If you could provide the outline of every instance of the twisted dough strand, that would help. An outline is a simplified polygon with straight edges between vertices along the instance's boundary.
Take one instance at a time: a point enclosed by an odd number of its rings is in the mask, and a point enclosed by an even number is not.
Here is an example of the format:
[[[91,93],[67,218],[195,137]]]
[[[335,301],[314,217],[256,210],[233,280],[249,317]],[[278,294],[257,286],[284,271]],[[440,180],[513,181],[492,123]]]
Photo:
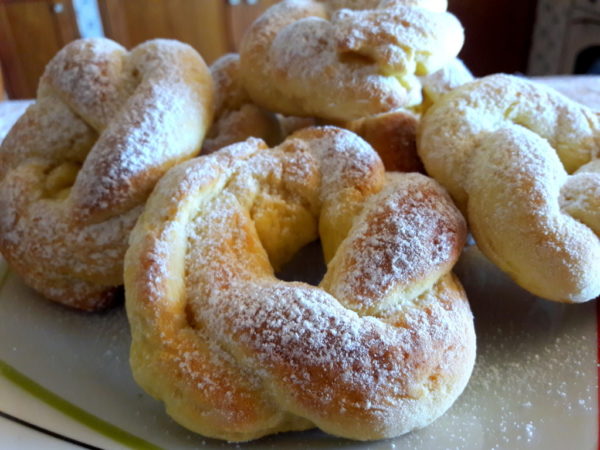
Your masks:
[[[321,2],[310,0],[286,0],[268,9],[252,26],[246,34],[240,50],[243,83],[253,101],[268,109],[285,114],[314,116],[330,120],[345,121],[389,111],[395,108],[412,106],[421,102],[421,85],[417,77],[437,70],[456,56],[463,44],[463,31],[457,19],[449,13],[439,11],[443,2],[419,2],[422,7],[409,6],[403,1],[361,2]],[[423,8],[432,5],[438,12]],[[354,9],[336,9],[341,6],[349,6]]]
[[[600,116],[589,109],[571,101],[552,90],[518,78],[505,75],[493,75],[466,85],[445,96],[425,114],[419,133],[418,150],[428,172],[446,187],[467,217],[477,243],[485,254],[527,290],[547,299],[569,302],[587,301],[600,295],[600,246],[598,218],[599,211],[600,171],[597,166],[600,155]]]
[[[48,65],[39,85],[37,100],[17,123],[3,142],[0,152],[0,248],[11,265],[31,285],[50,299],[85,310],[100,309],[111,303],[117,285],[122,284],[122,262],[129,232],[137,219],[144,201],[158,179],[169,167],[196,154],[212,116],[213,104],[213,87],[209,72],[201,58],[190,46],[173,41],[157,40],[144,43],[128,53],[119,45],[105,38],[74,41],[58,53]]]
[[[174,168],[160,181],[132,235],[125,268],[127,312],[132,329],[131,365],[135,378],[148,392],[165,402],[170,415],[185,426],[207,436],[236,441],[248,440],[268,434],[317,426],[333,434],[361,440],[395,436],[426,425],[445,411],[463,389],[473,366],[475,346],[472,318],[463,290],[450,272],[466,238],[464,221],[442,189],[434,182],[419,174],[392,175],[386,180],[378,156],[358,136],[336,128],[311,128],[295,133],[280,146],[269,150],[261,141],[252,139]],[[302,283],[281,281],[274,277],[274,270],[320,234],[329,270],[319,288]]]

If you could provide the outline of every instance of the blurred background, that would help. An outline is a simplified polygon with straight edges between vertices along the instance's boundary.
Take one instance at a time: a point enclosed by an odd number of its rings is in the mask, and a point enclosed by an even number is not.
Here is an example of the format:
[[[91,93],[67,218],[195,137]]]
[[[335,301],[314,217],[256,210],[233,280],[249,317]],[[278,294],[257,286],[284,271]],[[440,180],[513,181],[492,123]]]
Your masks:
[[[194,46],[209,64],[224,53],[237,50],[244,31],[257,16],[278,0],[0,0],[0,60],[2,71],[0,86],[0,99],[22,99],[35,97],[37,82],[46,64],[56,52],[71,40],[83,37],[106,36],[130,48],[146,40],[158,37],[179,39]],[[449,10],[459,17],[466,31],[466,44],[460,55],[476,76],[499,72],[539,75],[600,73],[600,0],[449,0]]]

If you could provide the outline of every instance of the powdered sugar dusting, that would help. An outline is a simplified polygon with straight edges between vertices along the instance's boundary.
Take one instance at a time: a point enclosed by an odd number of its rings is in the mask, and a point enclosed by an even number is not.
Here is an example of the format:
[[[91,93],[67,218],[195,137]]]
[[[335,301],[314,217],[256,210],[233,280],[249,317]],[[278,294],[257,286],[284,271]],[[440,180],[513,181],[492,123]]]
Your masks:
[[[208,154],[228,145],[245,140],[249,137],[255,137],[263,139],[270,145],[276,145],[282,141],[282,129],[276,116],[270,112],[253,104],[250,98],[241,83],[239,54],[229,53],[216,60],[210,67],[211,74],[215,82],[216,96],[215,120],[210,129],[202,147],[202,154]]]
[[[399,77],[406,75],[425,75],[441,68],[457,55],[463,45],[462,28],[456,17],[446,13],[434,13],[428,10],[396,4],[383,8],[359,11],[341,10],[334,13],[331,19],[334,27],[337,50],[341,52],[350,52],[369,57],[378,65],[380,71],[386,74],[395,74]]]
[[[23,161],[29,158],[39,158],[43,160],[82,162],[87,155],[98,135],[86,122],[81,119],[53,93],[49,94],[39,99],[20,117],[2,143],[0,154],[0,179],[3,179],[10,170],[16,167]]]
[[[61,95],[63,101],[85,118],[90,125],[100,132],[113,120],[127,99],[133,92],[137,82],[124,67],[127,61],[127,53],[125,49],[115,42],[105,39],[86,39],[67,46],[58,53],[49,63],[41,80],[39,92],[41,97],[45,96],[46,91],[53,90]]]
[[[386,307],[384,300],[410,299],[429,289],[442,273],[447,272],[458,258],[459,250],[464,244],[466,226],[461,215],[440,187],[430,180],[417,174],[408,174],[402,177],[388,175],[390,179],[384,191],[363,210],[361,217],[351,232],[353,238],[344,243],[347,249],[344,261],[339,257],[331,263],[330,270],[333,277],[342,277],[334,294],[347,306],[366,312],[380,311]],[[327,275],[324,282],[330,282]]]
[[[560,188],[569,178],[554,151],[546,142],[526,129],[516,127],[487,135],[484,143],[472,157],[473,170],[468,185],[470,211],[469,216],[476,240],[481,242],[480,246],[487,250],[494,249],[490,258],[531,291],[543,297],[559,300],[582,301],[594,298],[600,293],[600,238],[589,228],[559,208]],[[592,189],[584,195],[592,194]]]
[[[325,5],[319,2],[303,0],[288,0],[272,6],[250,29],[244,39],[240,53],[244,86],[253,100],[258,104],[277,112],[293,115],[313,116],[334,120],[350,120],[420,103],[421,86],[415,75],[436,70],[455,57],[462,45],[463,33],[459,22],[450,14],[404,5],[411,2],[381,2],[378,6],[368,2],[332,2]],[[348,6],[354,9],[335,9]],[[320,86],[316,95],[315,86]]]
[[[40,82],[37,100],[17,123],[4,141],[0,150],[1,172],[0,199],[4,213],[0,221],[0,247],[9,262],[33,286],[51,299],[85,309],[105,307],[116,286],[122,284],[122,270],[128,235],[141,211],[141,205],[157,180],[169,167],[196,152],[212,114],[212,82],[206,66],[191,47],[172,41],[150,41],[127,53],[121,46],[106,39],[89,39],[72,42],[53,58]]]
[[[474,76],[466,66],[461,59],[455,58],[443,67],[427,76],[422,77],[421,81],[423,86],[423,92],[430,105],[432,104],[439,100],[444,94],[453,90],[465,84],[474,80]],[[424,105],[428,107],[429,105]]]
[[[600,294],[600,239],[596,232],[583,224],[596,222],[597,207],[593,199],[589,204],[590,213],[580,213],[575,203],[561,200],[561,189],[565,186],[564,194],[574,194],[579,199],[587,199],[597,183],[592,175],[586,194],[576,194],[577,181],[582,175],[566,175],[597,158],[600,123],[593,111],[539,85],[508,75],[493,75],[468,84],[450,93],[432,107],[423,118],[419,145],[419,152],[429,173],[446,186],[462,210],[466,212],[476,240],[485,253],[520,284],[539,296],[560,301],[579,302],[592,299]],[[564,213],[575,211],[574,217]]]
[[[229,53],[215,60],[210,67],[211,74],[215,83],[215,115],[219,116],[227,110],[232,110],[239,109],[243,104],[250,103],[251,101],[241,83],[239,72],[240,68],[239,55],[234,53]]]
[[[434,448],[442,435],[445,439],[445,445],[449,448],[529,448],[568,447],[574,436],[564,430],[578,429],[583,448],[596,446],[597,415],[595,406],[597,397],[596,330],[596,306],[590,303],[574,307],[549,302],[533,296],[517,286],[480,253],[474,245],[464,251],[456,270],[467,291],[476,319],[478,343],[478,356],[473,375],[465,391],[455,404],[450,412],[427,428],[398,439],[395,445],[400,448]]]
[[[461,185],[466,176],[471,151],[478,146],[481,133],[493,132],[516,124],[526,128],[548,141],[557,153],[567,172],[571,173],[582,165],[597,157],[597,135],[600,129],[599,119],[590,109],[575,103],[545,87],[523,79],[502,74],[489,76],[465,85],[455,90],[431,108],[423,118],[420,135],[418,149],[429,173],[444,184],[463,209],[466,195]]]
[[[104,217],[108,213],[120,212],[143,200],[166,169],[180,161],[189,158],[199,151],[200,144],[213,114],[212,105],[213,88],[210,75],[202,60],[189,46],[171,41],[153,41],[137,47],[130,56],[129,77],[139,78],[139,83],[134,92],[107,127],[87,158],[74,186],[74,200],[78,207],[78,215],[84,219],[96,219]]]
[[[561,188],[559,199],[560,208],[570,215],[586,225],[595,232],[596,236],[600,236],[600,169],[600,164],[597,163],[596,172],[591,167],[589,171],[580,171],[569,177],[565,184]],[[595,160],[599,163],[600,160]]]
[[[472,366],[474,355],[472,320],[466,301],[450,276],[443,277],[428,292],[399,308],[389,308],[378,318],[358,315],[324,290],[301,283],[284,283],[274,277],[271,261],[283,261],[316,236],[317,220],[335,222],[336,215],[327,216],[324,212],[333,201],[351,192],[359,206],[353,208],[355,216],[361,209],[361,204],[380,188],[382,174],[381,163],[361,140],[349,132],[332,128],[316,128],[299,131],[278,148],[261,151],[221,172],[220,188],[204,198],[205,203],[186,224],[187,248],[185,259],[185,298],[188,324],[198,331],[198,339],[208,336],[217,352],[226,352],[240,369],[238,375],[228,375],[226,382],[234,384],[251,374],[255,388],[285,414],[271,426],[275,429],[306,428],[306,419],[293,426],[294,417],[303,417],[327,431],[351,437],[380,437],[397,435],[425,425],[445,411],[464,387]],[[273,229],[264,229],[265,223],[280,223],[278,230],[290,242],[281,244],[269,243]],[[195,162],[200,171],[209,161],[219,163],[223,150]],[[163,210],[166,206],[153,203],[167,193],[160,191],[167,178],[150,200],[149,207]],[[258,422],[249,429],[246,439],[268,433]],[[225,428],[210,428],[216,436],[233,438]],[[169,386],[164,386],[163,399],[170,404]],[[350,233],[361,233],[360,227],[354,227]],[[195,396],[204,394],[191,387]],[[158,330],[145,330],[144,336]],[[185,366],[194,367],[191,360]]]

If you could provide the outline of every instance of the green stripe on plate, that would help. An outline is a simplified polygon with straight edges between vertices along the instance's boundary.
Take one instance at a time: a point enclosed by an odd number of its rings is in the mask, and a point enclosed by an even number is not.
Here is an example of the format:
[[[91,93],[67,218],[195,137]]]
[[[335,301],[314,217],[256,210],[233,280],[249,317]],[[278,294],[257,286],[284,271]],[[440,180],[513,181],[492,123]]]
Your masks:
[[[150,443],[119,428],[91,414],[69,402],[56,394],[48,390],[0,359],[0,374],[35,397],[69,417],[78,422],[107,437],[121,444],[133,449],[137,449],[160,450],[160,447]]]

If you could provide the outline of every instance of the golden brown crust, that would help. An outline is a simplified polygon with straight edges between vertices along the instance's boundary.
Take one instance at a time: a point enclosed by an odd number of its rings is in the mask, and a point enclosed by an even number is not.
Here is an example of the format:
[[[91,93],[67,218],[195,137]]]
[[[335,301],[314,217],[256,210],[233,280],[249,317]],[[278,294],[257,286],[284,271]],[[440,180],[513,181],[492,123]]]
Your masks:
[[[254,137],[262,139],[270,146],[275,146],[282,142],[284,138],[296,131],[317,124],[317,120],[313,118],[281,115],[273,113],[254,104],[241,84],[239,54],[230,53],[216,60],[210,68],[216,86],[216,117],[203,144],[202,154],[212,153],[228,145]]]
[[[423,172],[424,170],[416,149],[416,133],[419,119],[417,115],[409,111],[395,111],[348,122],[344,127],[356,133],[368,142],[378,153],[382,160],[387,171],[414,172]]]
[[[442,97],[423,117],[418,140],[418,150],[428,172],[446,187],[467,217],[477,244],[488,257],[524,288],[539,296],[556,301],[581,302],[600,296],[600,239],[598,235],[598,194],[600,190],[600,116],[589,109],[571,101],[554,91],[532,82],[506,75],[493,75],[465,85]]]
[[[421,103],[421,85],[417,76],[436,71],[457,55],[463,43],[463,29],[453,15],[439,10],[443,2],[419,2],[383,1],[376,5],[372,1],[350,2],[353,9],[337,9],[346,2],[321,2],[309,0],[286,0],[268,9],[251,27],[244,37],[240,51],[243,85],[255,103],[273,111],[289,115],[311,116],[334,121],[347,121]],[[422,7],[414,8],[416,2]]]
[[[463,290],[450,271],[465,241],[465,221],[440,186],[420,174],[385,174],[377,154],[359,137],[342,129],[326,127],[300,130],[274,149],[254,138],[173,168],[158,184],[132,234],[125,265],[126,305],[132,331],[131,365],[135,379],[150,393],[166,403],[169,414],[186,427],[207,436],[236,441],[253,439],[267,434],[316,426],[335,435],[364,440],[391,437],[425,426],[444,412],[463,389],[474,364],[475,344],[472,317]],[[291,257],[298,249],[320,236],[329,270],[320,287],[275,279],[273,270]]]
[[[413,172],[424,172],[424,167],[417,153],[416,135],[421,115],[434,103],[447,93],[468,82],[473,80],[473,76],[460,59],[454,59],[436,72],[421,78],[423,100],[421,104],[415,105],[409,110],[398,110],[357,119],[340,125],[360,135],[376,150],[382,159],[386,170],[390,171]]]
[[[122,284],[122,263],[129,233],[147,196],[160,176],[170,167],[196,154],[212,116],[213,106],[213,87],[209,72],[201,58],[190,46],[173,41],[157,40],[144,43],[128,53],[119,45],[105,38],[74,41],[58,53],[48,65],[39,85],[37,100],[14,126],[0,149],[0,250],[25,281],[50,299],[81,309],[92,310],[106,307],[116,286]]]

